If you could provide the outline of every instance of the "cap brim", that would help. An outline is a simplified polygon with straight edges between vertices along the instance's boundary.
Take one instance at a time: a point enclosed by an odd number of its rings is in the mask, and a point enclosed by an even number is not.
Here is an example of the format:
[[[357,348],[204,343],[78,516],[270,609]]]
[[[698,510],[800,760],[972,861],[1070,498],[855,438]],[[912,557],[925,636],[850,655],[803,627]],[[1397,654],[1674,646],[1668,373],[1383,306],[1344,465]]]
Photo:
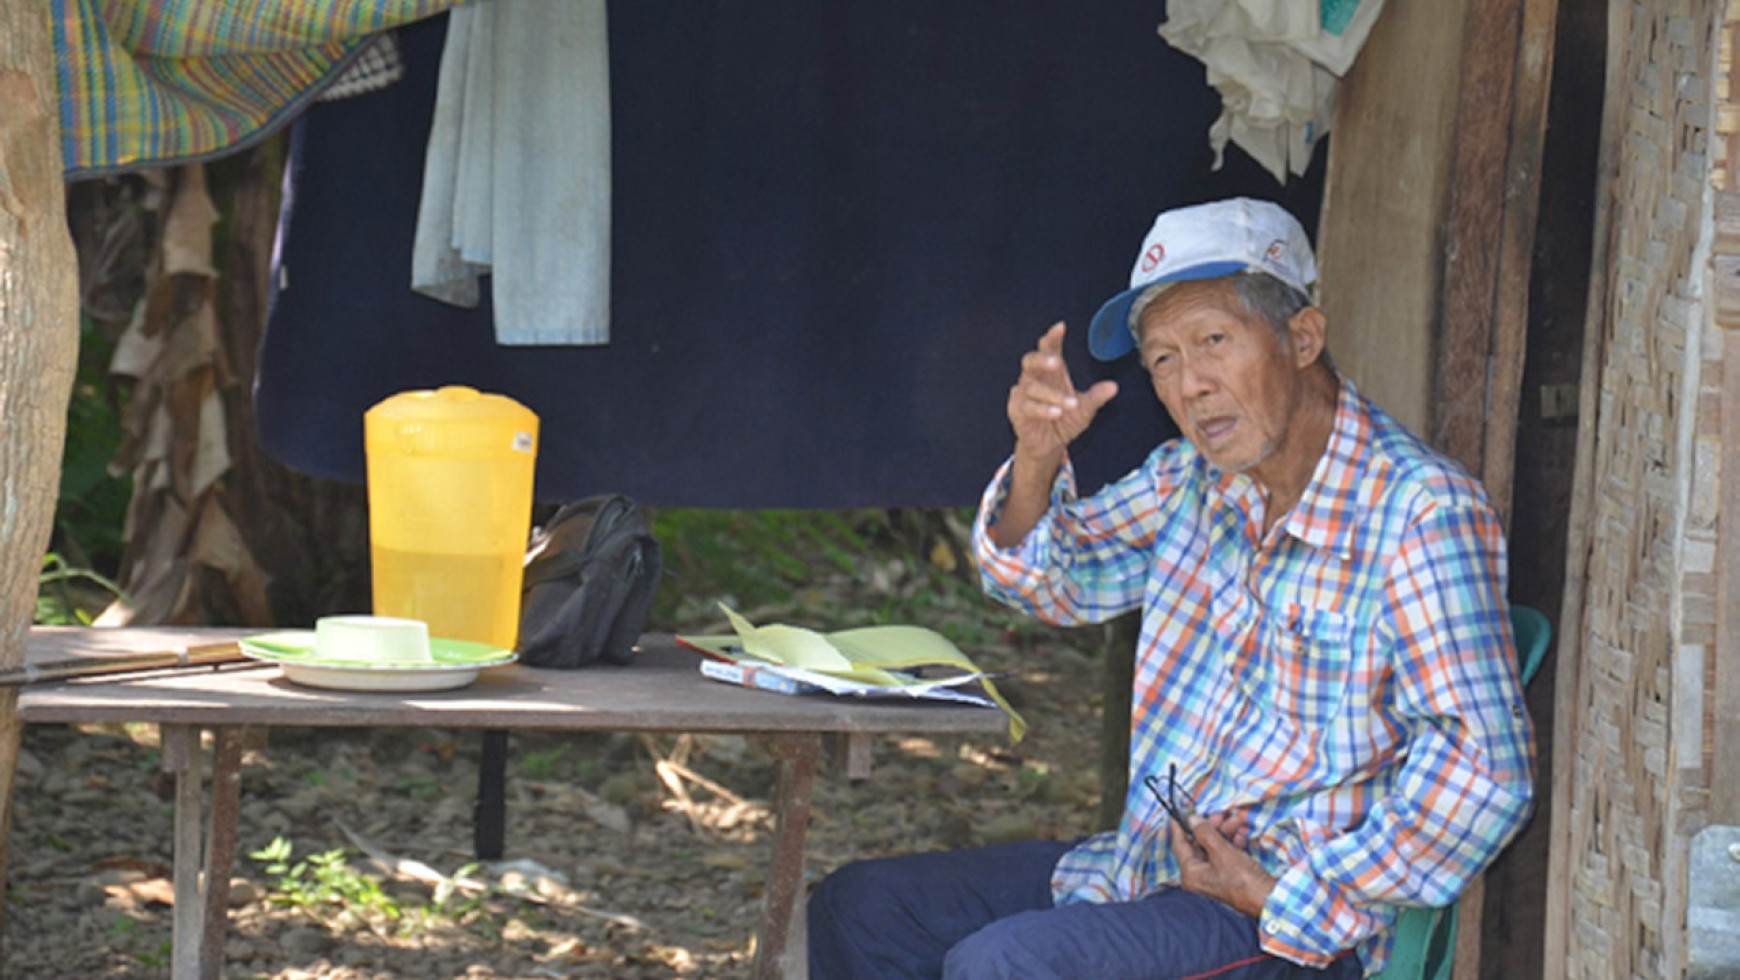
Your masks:
[[[1222,261],[1206,263],[1181,269],[1123,291],[1106,302],[1095,315],[1090,325],[1088,340],[1090,352],[1097,360],[1114,361],[1135,349],[1135,339],[1128,321],[1131,307],[1138,296],[1147,289],[1158,284],[1212,279],[1230,275],[1250,268],[1247,263],[1236,261]]]

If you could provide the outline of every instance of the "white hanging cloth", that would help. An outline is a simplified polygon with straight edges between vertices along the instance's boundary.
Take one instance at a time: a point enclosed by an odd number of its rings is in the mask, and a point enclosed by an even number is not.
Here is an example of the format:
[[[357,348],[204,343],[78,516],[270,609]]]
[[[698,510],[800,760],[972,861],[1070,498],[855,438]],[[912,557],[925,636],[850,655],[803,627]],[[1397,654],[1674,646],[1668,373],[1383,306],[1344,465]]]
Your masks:
[[[608,343],[610,296],[610,103],[605,0],[474,0],[452,9],[443,54],[412,257],[412,289],[458,306],[475,307],[480,299],[479,276],[490,275],[497,343],[508,345],[595,345]]]
[[[1352,64],[1385,0],[1170,0],[1167,20],[1158,31],[1170,45],[1205,62],[1209,84],[1222,94],[1223,112],[1210,129],[1210,141],[1218,168],[1226,142],[1234,141],[1282,182],[1288,172],[1302,176],[1309,164],[1314,145],[1329,129],[1338,79]]]

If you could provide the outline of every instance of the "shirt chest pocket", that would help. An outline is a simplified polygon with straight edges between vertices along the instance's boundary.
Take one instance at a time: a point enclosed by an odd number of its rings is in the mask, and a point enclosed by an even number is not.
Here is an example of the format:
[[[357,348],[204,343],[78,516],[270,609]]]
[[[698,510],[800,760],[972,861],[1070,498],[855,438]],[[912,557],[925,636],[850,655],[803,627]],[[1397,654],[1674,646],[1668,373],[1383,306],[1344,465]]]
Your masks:
[[[1276,616],[1267,617],[1258,634],[1262,664],[1260,690],[1254,693],[1274,712],[1314,734],[1326,726],[1339,714],[1346,699],[1354,659],[1352,621],[1341,613],[1308,609],[1290,603]]]

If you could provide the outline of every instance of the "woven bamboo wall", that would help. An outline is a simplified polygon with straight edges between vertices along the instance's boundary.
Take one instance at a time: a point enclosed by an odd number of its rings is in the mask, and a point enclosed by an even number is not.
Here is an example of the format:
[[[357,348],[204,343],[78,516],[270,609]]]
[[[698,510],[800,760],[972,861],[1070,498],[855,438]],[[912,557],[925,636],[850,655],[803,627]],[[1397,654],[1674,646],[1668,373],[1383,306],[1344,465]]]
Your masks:
[[[1740,826],[1740,532],[1740,398],[1740,381],[1724,386],[1722,372],[1708,370],[1700,391],[1697,429],[1700,458],[1713,457],[1720,465],[1700,468],[1699,494],[1716,498],[1721,513],[1733,515],[1714,543],[1716,631],[1699,689],[1704,694],[1702,743],[1696,746],[1709,791],[1707,822]],[[1740,49],[1740,2],[1729,0],[1721,33],[1714,95],[1717,109],[1712,174],[1715,202],[1711,302],[1713,326],[1711,348],[1720,343],[1724,364],[1740,364],[1740,176],[1732,171],[1740,162],[1740,80],[1735,56]],[[1725,485],[1721,480],[1723,465],[1730,476]]]
[[[1709,786],[1703,692],[1717,634],[1716,519],[1720,509],[1721,337],[1709,327],[1709,235],[1714,217],[1709,187],[1722,151],[1712,151],[1712,85],[1724,0],[1614,0],[1609,94],[1610,190],[1605,285],[1593,331],[1598,369],[1593,452],[1581,461],[1593,480],[1584,521],[1587,569],[1574,691],[1570,737],[1558,751],[1570,767],[1567,808],[1569,894],[1565,976],[1573,978],[1676,978],[1684,968],[1685,844],[1706,817]]]

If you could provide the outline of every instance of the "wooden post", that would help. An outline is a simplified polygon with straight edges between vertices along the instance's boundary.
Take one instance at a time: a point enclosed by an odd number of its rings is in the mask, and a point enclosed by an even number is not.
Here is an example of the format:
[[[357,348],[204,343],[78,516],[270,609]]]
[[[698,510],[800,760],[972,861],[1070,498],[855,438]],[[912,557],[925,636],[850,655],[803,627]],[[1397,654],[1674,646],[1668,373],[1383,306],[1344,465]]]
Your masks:
[[[0,420],[0,594],[0,669],[23,664],[43,555],[46,551],[56,498],[68,400],[76,363],[78,302],[76,259],[66,222],[56,88],[46,7],[35,0],[0,0]],[[21,734],[16,711],[16,690],[0,693],[0,910],[5,906],[4,886],[11,798]]]
[[[1558,0],[1475,0],[1467,27],[1448,228],[1432,442],[1480,477],[1508,530],[1511,507],[1516,427],[1527,327],[1529,272],[1532,261]],[[1485,877],[1473,880],[1461,896],[1453,975],[1456,980],[1477,980],[1481,975]]]
[[[1480,478],[1508,524],[1533,250],[1558,0],[1473,0],[1460,4],[1391,4],[1383,13],[1338,99],[1320,239],[1323,304],[1337,361],[1364,390]],[[1477,879],[1464,894],[1454,969],[1457,980],[1480,977],[1483,887]]]
[[[1337,94],[1318,238],[1320,304],[1329,320],[1328,345],[1337,366],[1368,397],[1418,434],[1428,435],[1432,423],[1433,358],[1441,306],[1448,204],[1451,193],[1463,51],[1453,40],[1464,36],[1471,13],[1465,3],[1388,3]]]
[[[1114,830],[1121,821],[1128,788],[1134,666],[1140,630],[1140,612],[1130,612],[1104,625],[1103,639],[1101,762],[1100,766],[1101,802],[1097,829]]]
[[[1435,446],[1479,476],[1508,525],[1517,416],[1527,325],[1527,305],[1558,0],[1475,0],[1467,24],[1448,223],[1432,440]]]

